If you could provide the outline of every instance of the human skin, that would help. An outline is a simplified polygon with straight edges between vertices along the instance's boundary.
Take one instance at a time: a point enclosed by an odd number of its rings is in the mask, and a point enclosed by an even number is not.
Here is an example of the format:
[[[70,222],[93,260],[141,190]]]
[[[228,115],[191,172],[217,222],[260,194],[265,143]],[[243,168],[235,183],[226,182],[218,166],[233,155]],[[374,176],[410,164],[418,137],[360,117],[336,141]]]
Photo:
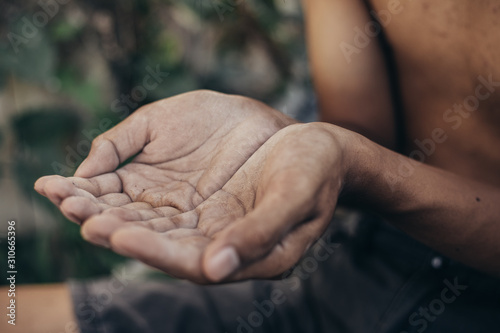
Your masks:
[[[215,282],[256,277],[270,277],[289,267],[320,234],[333,211],[339,195],[379,214],[414,237],[447,255],[479,269],[498,275],[497,222],[500,213],[494,204],[499,200],[498,188],[497,149],[484,149],[499,140],[489,131],[494,120],[488,111],[498,106],[496,94],[482,104],[477,117],[469,118],[467,125],[445,132],[449,140],[442,142],[426,161],[440,168],[419,164],[377,145],[373,141],[390,148],[395,146],[394,122],[386,63],[376,38],[347,64],[338,46],[343,41],[353,41],[356,26],[363,27],[370,19],[362,1],[320,1],[305,1],[308,40],[313,74],[317,88],[323,119],[362,133],[365,137],[329,124],[297,125],[281,130],[292,121],[284,122],[272,129],[277,134],[260,146],[251,144],[255,154],[244,163],[231,149],[225,149],[225,160],[235,168],[222,168],[224,175],[201,198],[190,186],[180,189],[175,185],[158,189],[157,184],[165,181],[164,175],[145,181],[143,175],[148,169],[138,156],[140,165],[131,164],[116,172],[120,177],[109,175],[93,179],[109,192],[123,192],[127,194],[108,194],[97,199],[75,188],[94,190],[84,179],[72,178],[73,184],[63,179],[44,178],[37,183],[36,189],[51,198],[71,220],[84,221],[82,233],[88,240],[148,263],[170,274],[200,282]],[[438,62],[440,71],[463,68],[462,57],[455,57],[472,39],[462,39],[458,33],[462,28],[454,23],[444,25],[442,18],[455,15],[477,26],[475,39],[487,44],[489,36],[481,33],[481,23],[472,23],[473,3],[455,4],[446,2],[435,8],[435,16],[425,12],[428,2],[404,4],[402,10],[396,10],[385,30],[395,50],[407,123],[407,151],[415,147],[412,138],[427,139],[435,128],[447,128],[441,112],[473,93],[478,76],[496,73],[494,67],[468,66],[462,80],[444,81],[445,75],[433,77]],[[113,171],[119,162],[141,150],[148,127],[141,127],[145,112],[139,110],[129,120],[106,134],[115,140],[116,151],[95,146],[88,160],[77,171],[76,176],[91,177]],[[150,121],[165,130],[155,132],[155,139],[163,138],[158,147],[172,149],[203,140],[205,122],[223,117],[229,108],[220,108],[218,112],[199,113],[198,109],[182,106],[202,122],[193,123],[166,113],[182,133],[193,133],[190,137],[179,137],[165,129],[165,124],[150,115]],[[428,24],[414,37],[427,52],[441,55],[429,63],[425,55],[415,58],[414,46],[401,33],[419,17],[426,17]],[[144,150],[151,158],[147,163],[158,163],[153,156],[166,156],[149,143]],[[444,29],[457,34],[450,42],[440,40],[436,32]],[[374,1],[371,5],[378,11],[389,8],[389,1]],[[232,97],[217,94],[218,106],[230,105]],[[476,149],[476,158],[467,158],[464,142]],[[302,232],[295,239],[296,229],[311,225],[311,233]],[[136,140],[122,139],[119,132],[137,135]],[[158,196],[165,203],[176,208],[158,208]],[[263,208],[269,196],[278,198],[274,204]],[[293,207],[287,206],[291,196],[301,199]],[[193,165],[172,161],[188,170],[193,170]],[[411,172],[401,173],[401,165],[411,165]],[[107,207],[109,203],[120,206],[126,204],[127,210]],[[204,99],[196,92],[189,95],[190,100]],[[261,130],[255,127],[246,133],[251,137]],[[280,156],[296,156],[292,164]],[[338,184],[323,192],[322,184]],[[255,103],[257,109],[270,112],[269,108]],[[484,18],[490,18],[487,7],[482,7]],[[266,177],[267,170],[284,170]],[[267,183],[276,178],[281,180],[271,187]],[[298,170],[302,171],[301,177],[288,175]],[[495,50],[482,53],[485,60]],[[289,245],[288,236],[293,236],[294,245]],[[333,42],[324,43],[326,33]],[[106,164],[106,158],[114,158],[114,163]],[[308,204],[312,200],[329,204]],[[313,181],[311,174],[316,175],[321,181]],[[255,102],[243,99],[242,105]],[[294,184],[297,178],[306,185]],[[143,194],[137,192],[149,186]],[[316,154],[321,146],[327,148]],[[435,87],[427,91],[423,87]]]
[[[495,207],[500,186],[500,138],[498,134],[500,126],[500,53],[498,12],[500,8],[498,1],[431,1],[381,0],[359,1],[325,0],[303,0],[307,38],[311,68],[321,113],[321,120],[337,124],[362,134],[373,141],[392,149],[396,146],[396,127],[405,132],[399,143],[402,152],[416,156],[427,164],[447,171],[461,177],[456,179],[456,194],[449,196],[439,178],[434,184],[423,178],[420,183],[416,177],[419,173],[407,165],[408,159],[401,159],[391,173],[384,172],[388,184],[397,192],[398,186],[392,182],[411,184],[415,178],[414,194],[450,201],[449,214],[439,215],[439,209],[430,209],[422,221],[434,221],[434,228],[457,221],[457,214],[466,214],[467,223],[450,226],[447,234],[438,232],[434,235],[437,250],[445,247],[444,243],[467,230],[470,238],[482,228],[485,212],[463,211],[463,198],[476,193],[475,186],[466,185],[470,181],[477,181],[490,188],[494,199],[493,204],[481,208],[489,211],[493,237],[498,234],[494,229],[500,216]],[[473,262],[488,260],[499,249],[476,251],[465,246],[453,250],[465,252],[472,258],[467,262],[474,267],[480,267]],[[374,37],[368,37],[365,44],[356,43],[356,38],[375,20],[373,12],[382,19],[382,31]],[[444,140],[435,143],[434,148],[426,151],[416,143],[430,140],[435,129],[442,132]],[[343,43],[358,47],[359,52],[348,55],[338,47]],[[403,116],[401,124],[394,125],[396,111]],[[384,49],[380,39],[385,39],[388,46]],[[410,199],[419,207],[418,198]],[[477,195],[476,200],[482,201],[483,197]],[[362,205],[371,204],[361,200]],[[394,85],[391,91],[389,81]],[[417,224],[413,228],[423,227]],[[436,208],[441,205],[436,201]]]
[[[196,264],[199,260],[200,252],[207,244],[207,239],[222,228],[227,222],[214,220],[222,216],[227,221],[241,216],[239,199],[221,190],[253,153],[275,133],[295,121],[259,102],[244,97],[224,95],[208,91],[196,91],[154,103],[137,111],[124,122],[94,140],[89,158],[77,170],[75,178],[45,177],[37,182],[35,188],[55,203],[68,218],[79,223],[83,222],[82,235],[87,239],[102,246],[110,246],[110,237],[118,228],[137,226],[148,228],[168,238],[183,236],[178,241],[168,242],[177,246],[161,251],[176,258],[171,262],[164,257],[163,270],[174,276],[190,278],[199,282],[203,281],[200,270],[195,271]],[[123,253],[132,244],[143,245],[124,239],[124,249],[115,243],[113,250]],[[133,162],[115,171],[119,163],[138,153]],[[150,245],[143,251],[155,251],[153,239],[147,240]],[[218,212],[214,214],[212,206],[220,203]],[[135,230],[133,239],[139,238]],[[203,235],[196,235],[197,231],[203,231]]]
[[[386,182],[390,177],[398,174],[402,156],[384,148],[356,133],[328,123],[294,124],[275,111],[251,99],[203,91],[181,95],[156,103],[138,111],[126,121],[98,137],[90,153],[73,178],[50,176],[40,179],[35,186],[36,190],[50,199],[69,218],[77,222],[83,222],[82,235],[91,242],[108,247],[121,254],[138,259],[171,275],[202,283],[273,277],[293,266],[312,243],[320,237],[332,217],[338,196],[356,197],[359,203],[386,217],[389,221],[418,239],[449,256],[477,268],[494,273],[500,272],[498,257],[500,250],[497,245],[500,226],[496,221],[500,211],[494,204],[500,200],[498,189],[422,164],[414,164],[414,172],[402,181]],[[268,130],[259,123],[243,136],[237,126],[242,124],[246,131],[255,117],[239,115],[258,113],[263,122],[284,126],[280,130],[275,126]],[[132,163],[115,170],[120,163],[139,152]],[[231,116],[242,121],[232,124]],[[258,142],[248,141],[248,135]],[[242,152],[241,145],[250,149]]]
[[[53,333],[57,332],[74,333],[79,332],[78,326],[74,317],[70,293],[65,284],[50,284],[48,285],[17,285],[15,289],[15,325],[9,324],[7,321],[12,319],[5,315],[9,312],[5,310],[0,321],[0,332],[9,333],[23,333],[30,332]],[[12,292],[9,286],[2,286],[0,289],[0,305],[3,310],[10,306],[10,300],[13,299],[7,295]]]
[[[339,47],[341,41],[353,43],[356,27],[363,29],[366,23],[372,20],[363,1],[319,0],[304,0],[307,37],[311,69],[319,102],[322,121],[337,124],[362,134],[362,141],[374,149],[362,147],[369,157],[375,151],[375,157],[364,163],[373,171],[380,169],[380,158],[384,162],[382,174],[363,173],[363,168],[358,168],[357,195],[349,196],[375,211],[379,210],[395,224],[416,237],[450,255],[490,272],[499,272],[492,266],[499,249],[491,248],[498,231],[498,189],[500,185],[500,156],[498,130],[499,93],[495,90],[486,101],[482,101],[479,109],[466,118],[456,113],[462,121],[460,128],[454,129],[443,118],[444,112],[474,92],[479,74],[486,77],[491,74],[496,81],[500,81],[498,30],[497,1],[401,1],[403,10],[391,16],[391,21],[383,30],[393,53],[393,64],[398,70],[398,88],[405,118],[407,154],[416,148],[414,140],[428,138],[434,128],[444,128],[448,137],[447,141],[438,145],[435,152],[426,158],[425,163],[436,167],[418,165],[410,177],[390,177],[400,174],[398,170],[403,160],[394,161],[394,153],[374,145],[372,141],[389,148],[395,148],[394,106],[391,99],[386,55],[382,52],[378,38],[371,38],[369,45],[353,56],[349,65]],[[389,0],[374,0],[368,2],[376,12],[389,9]],[[388,183],[383,183],[384,174],[392,179],[400,179],[401,184],[390,185],[395,192],[386,191]],[[71,306],[67,297],[63,297],[67,308]],[[246,230],[241,236],[252,235]],[[455,248],[451,243],[464,244]]]
[[[408,154],[421,149],[415,142],[431,138],[433,129],[444,129],[446,140],[437,144],[433,152],[425,155],[424,162],[464,177],[500,187],[500,151],[497,147],[500,143],[500,60],[499,35],[500,23],[498,16],[500,5],[499,1],[449,0],[436,1],[386,0],[354,1],[332,0],[303,0],[311,73],[313,78],[322,121],[333,123],[360,133],[371,140],[391,149],[396,148],[396,129],[405,131],[400,143],[402,152]],[[367,36],[363,41],[360,30],[364,35],[376,18],[369,11],[380,16],[383,30],[374,37]],[[343,52],[340,45],[355,47],[352,54]],[[401,124],[394,123],[395,113],[402,114]],[[478,78],[494,81],[486,87]],[[385,38],[388,45],[383,52],[381,37]],[[474,99],[479,99],[479,105],[474,109]],[[393,77],[391,91],[390,86],[390,71]]]

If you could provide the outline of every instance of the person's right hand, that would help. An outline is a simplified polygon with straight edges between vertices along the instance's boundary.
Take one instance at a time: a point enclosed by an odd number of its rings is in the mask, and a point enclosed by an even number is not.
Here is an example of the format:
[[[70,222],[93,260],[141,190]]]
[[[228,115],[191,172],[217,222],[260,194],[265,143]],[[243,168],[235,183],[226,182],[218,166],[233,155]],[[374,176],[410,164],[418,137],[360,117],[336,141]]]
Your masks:
[[[82,235],[93,243],[106,246],[110,232],[120,227],[125,221],[140,221],[146,226],[160,232],[179,227],[194,228],[197,218],[190,219],[181,214],[191,211],[214,193],[222,188],[247,159],[276,132],[296,121],[255,100],[239,96],[233,96],[207,91],[195,91],[159,101],[143,107],[118,125],[94,139],[88,158],[80,165],[74,177],[48,176],[40,178],[35,185],[35,189],[58,206],[63,214],[74,222],[82,223],[94,216],[93,221],[82,228]],[[119,164],[137,154],[132,162],[118,169]]]

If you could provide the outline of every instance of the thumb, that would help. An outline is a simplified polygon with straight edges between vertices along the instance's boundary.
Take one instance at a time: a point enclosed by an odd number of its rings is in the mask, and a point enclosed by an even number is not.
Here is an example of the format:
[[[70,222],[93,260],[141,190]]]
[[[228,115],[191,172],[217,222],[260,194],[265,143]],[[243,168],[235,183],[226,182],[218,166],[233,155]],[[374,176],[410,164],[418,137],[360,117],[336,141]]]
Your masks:
[[[252,212],[218,233],[215,239],[208,245],[203,258],[202,267],[205,276],[212,282],[218,282],[224,279],[241,268],[267,255],[295,225],[308,218],[307,213],[311,211],[310,207],[305,206],[310,204],[304,201],[300,204],[295,200],[290,200],[282,195],[267,195],[256,207]]]
[[[98,136],[94,139],[88,156],[81,164],[75,172],[76,177],[90,178],[105,173],[114,171],[121,163],[141,150],[147,142],[149,137],[147,121],[143,111],[139,110],[111,129]]]

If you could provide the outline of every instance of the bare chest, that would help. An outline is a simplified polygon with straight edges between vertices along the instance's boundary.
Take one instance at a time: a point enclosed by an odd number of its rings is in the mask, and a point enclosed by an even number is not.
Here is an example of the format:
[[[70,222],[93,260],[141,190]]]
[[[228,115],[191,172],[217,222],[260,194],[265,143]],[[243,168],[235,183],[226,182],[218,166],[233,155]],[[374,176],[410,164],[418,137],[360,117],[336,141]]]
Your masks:
[[[377,15],[394,53],[404,111],[409,153],[420,148],[418,143],[432,138],[433,130],[442,133],[440,142],[436,142],[432,153],[425,156],[426,162],[475,178],[500,184],[500,112],[500,1],[443,0],[437,1],[419,0],[372,0],[373,14]]]

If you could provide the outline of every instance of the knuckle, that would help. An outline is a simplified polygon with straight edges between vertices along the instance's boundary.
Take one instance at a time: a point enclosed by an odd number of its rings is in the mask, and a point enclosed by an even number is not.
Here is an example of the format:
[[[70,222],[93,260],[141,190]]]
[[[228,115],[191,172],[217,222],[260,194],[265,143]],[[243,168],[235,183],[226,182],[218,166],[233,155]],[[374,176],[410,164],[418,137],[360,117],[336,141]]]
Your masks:
[[[266,228],[256,224],[250,227],[247,226],[245,229],[233,230],[230,234],[228,238],[232,240],[240,249],[244,248],[249,250],[246,255],[250,260],[254,257],[258,257],[262,255],[275,245],[275,241],[272,236]]]
[[[140,119],[147,118],[147,117],[152,111],[156,109],[157,106],[161,105],[164,100],[160,100],[158,101],[144,105],[140,107],[135,111],[134,111],[130,117],[134,117],[134,119]]]
[[[104,133],[101,134],[94,138],[91,145],[91,149],[95,149],[104,143],[106,140],[104,136]]]
[[[223,95],[219,93],[212,90],[204,89],[199,89],[201,90],[196,90],[189,93],[189,94],[193,94],[195,96],[201,97],[205,98],[219,95]]]
[[[98,228],[96,228],[94,220],[91,219],[83,224],[81,228],[81,234],[84,239],[91,242],[95,240],[98,236]]]

